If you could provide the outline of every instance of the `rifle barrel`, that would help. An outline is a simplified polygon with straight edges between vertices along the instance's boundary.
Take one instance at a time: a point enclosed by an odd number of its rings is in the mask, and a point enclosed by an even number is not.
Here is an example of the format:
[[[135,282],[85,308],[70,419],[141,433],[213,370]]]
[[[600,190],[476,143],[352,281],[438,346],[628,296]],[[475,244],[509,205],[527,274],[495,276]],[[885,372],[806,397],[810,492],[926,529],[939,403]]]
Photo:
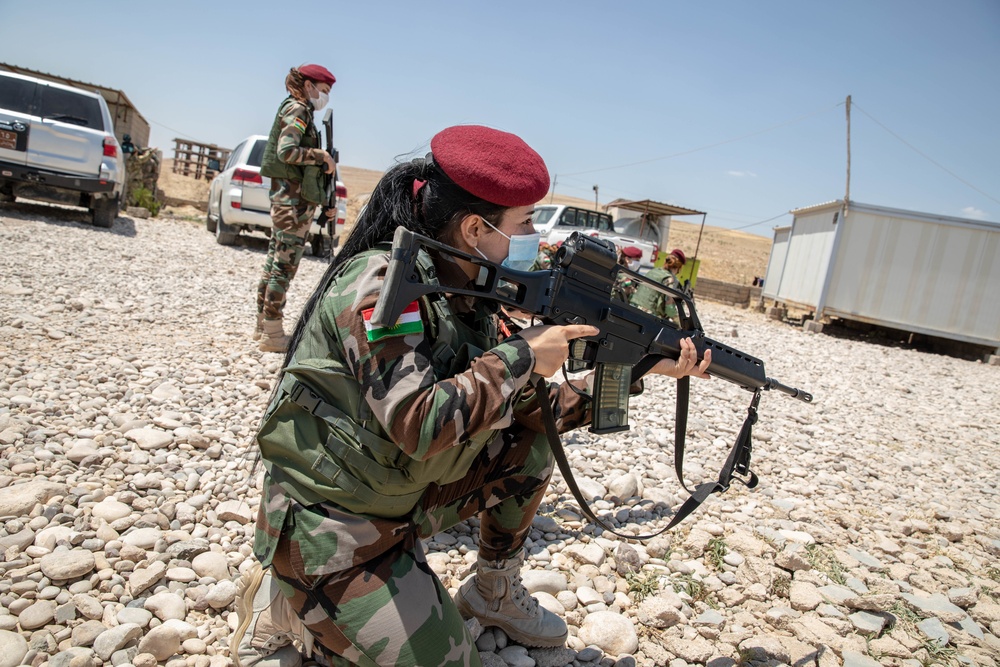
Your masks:
[[[811,393],[784,384],[773,378],[767,378],[767,382],[763,388],[768,390],[773,389],[781,392],[793,398],[796,398],[807,403],[812,403],[813,397]]]

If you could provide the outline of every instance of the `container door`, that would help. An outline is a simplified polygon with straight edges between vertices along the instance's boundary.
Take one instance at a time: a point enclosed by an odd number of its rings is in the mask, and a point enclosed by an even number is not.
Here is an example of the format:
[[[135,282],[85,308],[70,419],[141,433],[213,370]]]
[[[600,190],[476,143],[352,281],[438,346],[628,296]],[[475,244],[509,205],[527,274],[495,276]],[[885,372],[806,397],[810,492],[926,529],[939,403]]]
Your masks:
[[[32,108],[38,87],[36,82],[12,77],[0,76],[0,161],[20,165],[26,164],[29,137],[32,130]]]
[[[58,172],[76,174],[92,177],[99,177],[104,151],[103,138],[111,132],[111,128],[105,128],[99,101],[93,97],[68,90],[43,84],[39,85],[37,111],[40,118],[32,128],[28,149],[28,162],[34,166]]]

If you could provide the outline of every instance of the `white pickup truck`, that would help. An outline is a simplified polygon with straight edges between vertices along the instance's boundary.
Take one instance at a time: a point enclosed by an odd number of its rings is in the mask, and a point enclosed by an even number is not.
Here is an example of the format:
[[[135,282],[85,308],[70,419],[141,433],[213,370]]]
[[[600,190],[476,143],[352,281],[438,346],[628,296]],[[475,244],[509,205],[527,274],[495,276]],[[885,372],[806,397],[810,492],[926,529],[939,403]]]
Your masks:
[[[659,249],[656,244],[646,240],[621,235],[616,232],[612,218],[609,214],[566,205],[536,205],[532,223],[536,230],[542,234],[542,241],[551,244],[563,241],[576,231],[611,241],[621,248],[632,246],[639,248],[642,252],[640,260],[640,268],[645,269],[652,267]]]

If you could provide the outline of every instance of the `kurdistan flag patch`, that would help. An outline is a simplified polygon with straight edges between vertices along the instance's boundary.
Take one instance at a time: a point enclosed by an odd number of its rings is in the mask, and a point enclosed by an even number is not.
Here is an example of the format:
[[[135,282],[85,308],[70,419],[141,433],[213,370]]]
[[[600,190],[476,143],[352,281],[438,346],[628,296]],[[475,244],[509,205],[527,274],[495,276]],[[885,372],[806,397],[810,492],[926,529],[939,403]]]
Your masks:
[[[415,300],[405,308],[400,317],[393,326],[377,326],[371,323],[374,308],[362,311],[367,338],[368,342],[375,342],[383,338],[420,333],[424,330],[419,308],[419,303]]]
[[[303,133],[306,131],[306,125],[304,121],[300,119],[295,118],[292,123],[293,127],[294,127]]]

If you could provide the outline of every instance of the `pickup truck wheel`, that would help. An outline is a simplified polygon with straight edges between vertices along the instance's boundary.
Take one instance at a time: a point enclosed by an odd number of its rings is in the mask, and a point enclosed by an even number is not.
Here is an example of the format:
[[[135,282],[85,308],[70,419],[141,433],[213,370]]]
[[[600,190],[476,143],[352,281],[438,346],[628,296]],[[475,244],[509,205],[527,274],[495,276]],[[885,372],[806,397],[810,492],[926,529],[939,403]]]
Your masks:
[[[323,236],[321,235],[313,235],[310,242],[311,252],[314,257],[322,257],[326,255],[325,250],[327,245]]]
[[[95,199],[90,209],[94,226],[101,228],[110,228],[117,216],[119,209],[119,200],[116,196],[115,198],[105,198]]]
[[[216,242],[221,245],[231,245],[235,244],[239,233],[238,229],[224,223],[220,208],[220,215],[215,230]]]

